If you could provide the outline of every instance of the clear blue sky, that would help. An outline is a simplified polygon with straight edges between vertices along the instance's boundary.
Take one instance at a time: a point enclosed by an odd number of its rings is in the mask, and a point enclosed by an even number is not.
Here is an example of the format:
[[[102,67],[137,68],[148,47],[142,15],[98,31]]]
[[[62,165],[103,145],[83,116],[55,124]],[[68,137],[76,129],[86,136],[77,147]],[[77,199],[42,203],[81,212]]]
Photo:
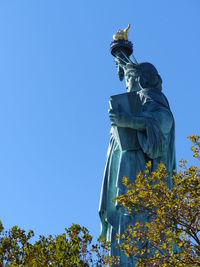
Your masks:
[[[110,125],[107,112],[109,96],[125,91],[125,85],[118,80],[113,59],[110,54],[109,47],[114,32],[119,28],[124,28],[131,22],[130,38],[134,44],[134,52],[138,62],[149,61],[156,66],[163,80],[163,91],[168,98],[176,121],[176,140],[177,160],[182,157],[190,159],[190,144],[186,137],[194,133],[200,134],[199,127],[200,121],[199,117],[200,89],[199,83],[200,73],[199,63],[200,59],[200,0],[128,0],[124,1],[114,0],[72,0],[0,0],[0,7],[0,188],[0,217],[6,228],[16,224],[26,229],[33,229],[36,234],[57,234],[62,232],[73,223],[79,223],[87,227],[94,236],[99,235],[98,203],[109,138]]]

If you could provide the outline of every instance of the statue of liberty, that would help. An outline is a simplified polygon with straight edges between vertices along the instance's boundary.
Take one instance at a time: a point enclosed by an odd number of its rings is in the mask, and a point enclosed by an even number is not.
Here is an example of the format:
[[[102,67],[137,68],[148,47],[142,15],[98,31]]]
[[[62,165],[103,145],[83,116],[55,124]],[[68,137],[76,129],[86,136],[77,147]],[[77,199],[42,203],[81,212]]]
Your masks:
[[[129,58],[133,51],[132,44],[128,39],[128,32],[130,25],[124,31],[120,30],[113,36],[114,40],[111,44],[111,54],[115,57],[120,81],[125,77],[126,87],[126,93],[110,97],[110,107],[109,114],[111,125],[111,133],[104,174],[101,195],[99,212],[101,221],[101,236],[111,243],[111,256],[120,256],[120,266],[127,267],[132,267],[136,265],[137,260],[132,257],[127,257],[116,247],[120,242],[120,238],[116,241],[116,234],[120,237],[129,225],[134,225],[138,218],[137,214],[131,215],[123,208],[113,201],[119,194],[124,194],[126,189],[122,182],[123,177],[126,176],[133,183],[138,173],[144,171],[147,162],[151,161],[152,171],[157,169],[159,163],[164,163],[170,175],[168,179],[168,186],[172,187],[171,177],[175,168],[175,155],[174,140],[175,130],[174,119],[167,99],[162,92],[162,80],[156,68],[151,63],[138,63],[134,58],[134,63]],[[145,213],[142,219],[145,222]]]

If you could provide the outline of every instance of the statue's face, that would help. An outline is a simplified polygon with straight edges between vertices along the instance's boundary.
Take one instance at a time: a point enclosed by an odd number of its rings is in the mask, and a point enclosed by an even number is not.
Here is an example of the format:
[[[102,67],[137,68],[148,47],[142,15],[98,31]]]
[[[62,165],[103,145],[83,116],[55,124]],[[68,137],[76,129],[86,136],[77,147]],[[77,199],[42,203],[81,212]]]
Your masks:
[[[134,71],[127,71],[129,72],[125,73],[126,86],[127,92],[131,92],[140,90],[139,78],[136,72]]]

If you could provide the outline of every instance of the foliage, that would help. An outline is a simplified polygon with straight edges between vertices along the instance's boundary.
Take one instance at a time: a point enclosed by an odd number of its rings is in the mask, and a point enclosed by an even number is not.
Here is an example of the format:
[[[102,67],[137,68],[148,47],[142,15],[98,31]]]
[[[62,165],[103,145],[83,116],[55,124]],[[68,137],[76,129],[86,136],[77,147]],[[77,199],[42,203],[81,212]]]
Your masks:
[[[151,172],[151,162],[148,163],[144,174],[139,173],[133,185],[125,176],[123,182],[127,187],[126,193],[116,198],[120,205],[124,206],[133,217],[136,212],[138,220],[134,226],[129,226],[122,236],[122,242],[119,248],[128,256],[135,256],[138,260],[138,266],[200,266],[200,169],[193,165],[187,168],[187,161],[180,160],[180,172],[175,172],[172,178],[173,184],[172,189],[167,186],[169,175],[164,165],[160,164],[155,172]],[[66,228],[64,233],[53,237],[50,234],[48,237],[40,236],[36,242],[30,242],[34,235],[33,230],[27,233],[15,225],[11,230],[5,231],[0,221],[0,267],[6,266],[15,267],[44,267],[49,266],[56,267],[65,266],[69,267],[108,266],[119,264],[119,258],[110,258],[109,253],[110,245],[100,238],[96,244],[92,244],[92,237],[86,228],[74,223],[70,228]],[[200,136],[193,135],[188,138],[193,142],[192,149],[194,158],[200,161]]]
[[[123,206],[128,208],[130,214],[134,215],[134,211],[144,215],[132,228],[130,225],[122,236],[123,242],[120,247],[127,256],[134,256],[138,258],[138,266],[200,266],[200,169],[196,166],[187,167],[187,162],[181,159],[180,164],[180,171],[174,174],[172,178],[173,184],[172,188],[167,187],[167,181],[169,176],[164,165],[160,164],[155,172],[151,172],[151,162],[147,163],[145,174],[139,173],[134,184],[131,184],[125,176],[123,182],[127,187],[126,194],[117,197],[117,201]],[[200,136],[193,135],[188,138],[193,142],[192,148],[193,156],[200,161]]]
[[[38,241],[32,244],[30,240],[34,235],[33,231],[29,231],[28,233],[16,226],[5,232],[1,223],[0,225],[0,267],[4,266],[17,267],[23,266],[32,267],[45,267],[49,266],[56,267],[64,266],[71,267],[104,266],[111,266],[111,262],[117,262],[114,258],[109,257],[108,253],[109,249],[109,244],[100,239],[96,244],[92,244],[92,237],[86,228],[74,223],[70,228],[66,228],[63,234],[52,237],[50,234],[47,238],[44,236],[40,236]]]

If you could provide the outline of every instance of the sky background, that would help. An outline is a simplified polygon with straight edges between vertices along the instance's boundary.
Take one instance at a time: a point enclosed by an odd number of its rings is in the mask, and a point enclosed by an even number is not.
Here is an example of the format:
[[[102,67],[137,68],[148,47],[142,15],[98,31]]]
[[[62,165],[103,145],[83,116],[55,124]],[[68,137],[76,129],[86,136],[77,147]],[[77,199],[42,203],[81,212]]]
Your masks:
[[[16,225],[26,229],[33,229],[36,235],[60,234],[73,223],[78,223],[87,227],[94,236],[98,236],[100,229],[100,223],[98,215],[98,206],[109,138],[110,125],[108,115],[108,100],[110,95],[125,92],[125,83],[118,81],[114,60],[109,51],[112,35],[120,28],[124,28],[131,22],[130,39],[134,45],[134,54],[139,62],[149,61],[155,65],[163,80],[163,90],[169,101],[176,121],[176,149],[177,160],[183,158],[191,160],[190,143],[186,137],[194,133],[200,134],[199,126],[200,78],[200,0],[125,0],[78,0],[0,0],[0,189],[0,218],[6,228]]]

